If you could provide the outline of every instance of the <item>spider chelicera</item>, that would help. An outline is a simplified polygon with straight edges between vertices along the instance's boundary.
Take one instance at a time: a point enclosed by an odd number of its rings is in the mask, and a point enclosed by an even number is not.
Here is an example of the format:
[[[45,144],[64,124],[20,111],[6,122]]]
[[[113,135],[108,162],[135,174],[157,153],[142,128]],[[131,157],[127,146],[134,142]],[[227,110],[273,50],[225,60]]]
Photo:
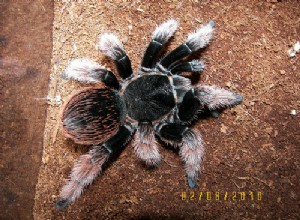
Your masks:
[[[101,36],[99,42],[99,49],[107,56],[113,59],[118,73],[121,78],[120,83],[114,74],[97,63],[86,59],[76,59],[72,61],[63,73],[63,78],[94,85],[79,92],[68,101],[63,110],[62,116],[63,134],[78,143],[91,146],[88,153],[81,156],[72,169],[69,179],[62,189],[56,205],[56,209],[63,209],[80,196],[84,188],[91,183],[102,170],[104,165],[116,154],[121,151],[134,134],[134,150],[138,158],[142,160],[148,166],[158,166],[161,160],[156,137],[173,146],[179,148],[179,153],[184,163],[188,186],[193,188],[197,185],[196,181],[201,167],[201,163],[204,151],[204,145],[200,135],[188,126],[196,117],[198,113],[205,109],[212,111],[236,105],[242,102],[242,96],[232,92],[215,86],[201,85],[195,87],[191,86],[191,80],[180,75],[184,72],[191,72],[200,73],[204,68],[203,62],[198,60],[182,61],[183,58],[198,50],[207,46],[210,42],[215,25],[215,21],[210,21],[189,35],[185,42],[156,62],[156,58],[163,47],[174,34],[178,26],[178,21],[171,19],[159,25],[152,34],[152,40],[148,46],[138,72],[134,74],[128,57],[120,40],[114,34],[106,33]]]

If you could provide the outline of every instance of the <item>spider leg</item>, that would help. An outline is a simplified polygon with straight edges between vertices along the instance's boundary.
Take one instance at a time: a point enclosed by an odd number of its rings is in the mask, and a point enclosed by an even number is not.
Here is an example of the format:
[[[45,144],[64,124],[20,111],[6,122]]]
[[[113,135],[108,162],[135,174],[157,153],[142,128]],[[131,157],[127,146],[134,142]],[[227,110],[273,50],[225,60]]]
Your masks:
[[[95,62],[88,59],[82,58],[78,58],[80,59],[75,59],[71,61],[65,70],[62,74],[62,78],[68,80],[75,80],[79,82],[87,84],[103,82],[105,85],[117,90],[121,87],[115,75],[104,67]]]
[[[118,72],[122,79],[125,79],[131,76],[133,73],[131,65],[131,62],[124,49],[123,45],[116,35],[108,33],[104,33],[100,38],[99,43],[99,49],[107,56],[113,59],[116,65]]]
[[[203,61],[195,60],[188,62],[184,62],[176,65],[170,69],[170,71],[173,75],[182,73],[183,72],[202,72],[204,69],[204,65]]]
[[[204,151],[204,144],[201,138],[201,136],[191,129],[184,125],[176,123],[163,123],[159,126],[158,126],[156,131],[159,136],[163,141],[167,143],[175,146],[179,146],[180,150],[179,153],[181,157],[185,164],[185,169],[189,187],[191,188],[195,188],[197,184],[196,181],[201,168],[201,164]]]
[[[196,97],[200,100],[201,104],[208,108],[210,110],[222,109],[232,107],[241,103],[243,99],[244,98],[240,95],[231,91],[215,86],[202,85],[195,88],[195,93]]]
[[[171,19],[161,24],[156,28],[152,34],[152,40],[149,44],[144,55],[141,66],[144,70],[146,69],[150,69],[153,67],[153,63],[155,58],[158,54],[162,48],[165,43],[172,37],[176,30],[178,26],[178,22],[173,19]]]
[[[155,134],[151,123],[144,122],[139,124],[139,128],[138,128],[136,137],[134,143],[134,150],[138,158],[144,161],[147,166],[158,166],[161,160],[161,156],[160,156],[157,144],[155,137]]]
[[[225,89],[215,86],[211,86],[203,85],[194,88],[188,91],[184,96],[181,103],[179,108],[178,115],[181,121],[187,122],[192,120],[198,112],[206,108],[210,110],[214,116],[217,116],[215,110],[222,109],[234,106],[240,104],[244,98],[240,95]]]
[[[120,129],[117,134],[105,142],[99,145],[93,146],[91,150],[86,154],[81,156],[74,166],[71,172],[70,177],[67,183],[63,186],[58,200],[55,207],[60,210],[65,208],[76,199],[81,195],[85,187],[91,184],[96,177],[102,172],[103,166],[109,159],[112,155],[120,150],[129,140],[134,131],[132,127],[128,125],[120,126]]]
[[[195,32],[190,34],[187,39],[185,43],[182,44],[168,54],[162,59],[158,65],[158,67],[161,71],[168,72],[174,63],[187,56],[193,52],[203,48],[208,45],[212,37],[212,33],[214,29],[215,23],[214,21],[209,21],[209,22],[201,27]]]

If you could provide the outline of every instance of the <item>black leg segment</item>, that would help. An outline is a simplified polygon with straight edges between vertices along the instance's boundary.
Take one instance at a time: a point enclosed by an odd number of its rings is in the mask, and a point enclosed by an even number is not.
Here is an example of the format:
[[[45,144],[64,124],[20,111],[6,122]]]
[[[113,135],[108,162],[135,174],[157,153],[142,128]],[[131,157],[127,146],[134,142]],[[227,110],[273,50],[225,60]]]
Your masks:
[[[116,35],[107,33],[105,33],[100,37],[99,48],[105,55],[111,57],[114,61],[116,65],[118,72],[122,79],[125,79],[131,76],[133,72],[132,69],[130,60],[126,54],[123,45]]]
[[[173,19],[171,19],[159,25],[154,31],[152,35],[152,40],[148,46],[144,55],[141,66],[143,71],[146,71],[152,68],[153,68],[153,64],[157,55],[158,55],[164,44],[172,37],[176,30],[178,26],[178,22]]]
[[[124,56],[117,60],[115,60],[115,62],[118,72],[122,79],[125,79],[129,77],[133,74],[133,71],[131,66],[131,62],[129,58],[125,53]]]
[[[172,65],[181,59],[187,56],[193,52],[198,50],[207,46],[210,41],[212,37],[212,33],[214,29],[215,23],[214,21],[211,21],[199,28],[196,32],[190,33],[187,39],[184,43],[168,54],[163,58],[158,66],[159,67],[167,72],[168,72]]]
[[[124,125],[120,127],[119,130],[116,135],[115,135],[104,143],[102,145],[110,154],[117,151],[120,148],[126,144],[129,140],[134,131],[134,129],[132,126],[128,125]]]
[[[160,64],[164,69],[169,70],[170,66],[175,62],[187,56],[192,53],[192,51],[190,47],[185,43],[184,43],[168,54],[160,61]]]
[[[157,55],[160,51],[162,49],[162,45],[161,43],[154,40],[152,41],[151,41],[147,49],[146,50],[141,66],[144,68],[151,69],[153,67],[153,63]]]
[[[176,142],[181,142],[184,134],[188,129],[185,125],[174,123],[169,123],[171,124],[166,124],[162,126],[159,132],[159,136],[163,138],[164,139]]]
[[[200,103],[199,99],[195,96],[194,89],[192,89],[188,91],[183,98],[182,103],[181,103],[179,108],[178,115],[181,121],[188,122],[194,119],[200,108]]]
[[[187,62],[181,63],[171,68],[171,70],[170,70],[172,74],[179,74],[183,72],[202,72],[204,68],[204,65],[202,61],[194,60],[190,62]]]
[[[101,81],[107,86],[116,90],[119,90],[120,89],[120,85],[116,77],[111,71],[100,69],[94,71],[97,71],[95,72],[99,71],[99,76],[101,73]]]

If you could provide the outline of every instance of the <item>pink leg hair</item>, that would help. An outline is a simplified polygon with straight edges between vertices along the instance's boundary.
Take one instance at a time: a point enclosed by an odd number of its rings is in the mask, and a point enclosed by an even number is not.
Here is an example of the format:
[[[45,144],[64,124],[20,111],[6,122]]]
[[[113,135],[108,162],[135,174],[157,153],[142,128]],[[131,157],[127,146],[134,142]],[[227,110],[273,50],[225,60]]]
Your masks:
[[[142,160],[146,163],[147,166],[156,166],[160,163],[161,159],[161,157],[159,153],[157,144],[152,126],[147,124],[143,124],[139,126],[135,139],[134,146],[134,150],[138,158]]]
[[[82,155],[79,159],[75,164],[71,172],[70,177],[68,181],[63,187],[61,191],[59,200],[56,204],[56,209],[61,209],[65,208],[68,204],[72,202],[80,196],[86,186],[92,183],[93,181],[98,175],[102,170],[103,164],[107,161],[109,157],[109,153],[105,149],[100,146],[95,146],[90,150],[88,154]]]
[[[201,138],[201,136],[194,131],[190,129],[184,134],[183,138],[182,143],[180,147],[180,155],[185,164],[185,169],[188,180],[188,185],[192,188],[196,187],[196,181],[201,169],[202,157],[203,159],[204,151],[204,144]]]

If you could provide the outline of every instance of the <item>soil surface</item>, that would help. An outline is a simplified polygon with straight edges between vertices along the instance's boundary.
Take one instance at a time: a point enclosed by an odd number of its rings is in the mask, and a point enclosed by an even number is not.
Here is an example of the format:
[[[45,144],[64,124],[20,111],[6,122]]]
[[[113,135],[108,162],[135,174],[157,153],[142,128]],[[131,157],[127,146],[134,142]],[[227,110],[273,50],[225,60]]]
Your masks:
[[[56,102],[49,106],[44,139],[44,150],[37,188],[34,215],[36,219],[231,219],[300,219],[299,171],[300,161],[300,134],[299,130],[300,90],[299,76],[300,64],[300,53],[293,58],[288,57],[287,50],[300,40],[300,1],[211,1],[207,0],[201,1],[80,1],[72,2],[63,0],[55,2],[54,15],[52,69],[49,96],[62,96],[62,103]],[[180,20],[180,27],[166,50],[173,49],[187,38],[187,34],[212,18],[216,23],[216,30],[214,39],[208,48],[192,57],[205,59],[206,68],[199,80],[194,80],[194,85],[205,84],[213,84],[238,92],[244,96],[244,101],[241,105],[223,112],[219,118],[205,117],[195,123],[192,127],[201,133],[206,144],[206,152],[203,163],[202,173],[198,181],[199,187],[193,190],[188,188],[182,163],[177,153],[165,147],[160,147],[163,161],[158,169],[148,169],[134,156],[132,141],[116,161],[85,191],[82,196],[64,211],[56,211],[54,206],[62,186],[66,180],[73,165],[80,155],[87,151],[87,147],[76,145],[62,135],[59,119],[59,114],[68,97],[82,86],[75,82],[63,81],[60,76],[70,60],[79,57],[85,57],[98,61],[115,72],[113,64],[99,52],[96,45],[99,34],[107,31],[116,33],[123,42],[135,70],[139,67],[145,48],[151,37],[151,33],[157,25],[171,17]],[[296,115],[289,114],[296,109]]]
[[[53,3],[44,0],[34,2],[22,1],[12,1],[4,0],[0,2],[0,119],[0,219],[33,219],[33,211],[36,184],[37,182],[39,169],[41,162],[47,103],[44,98],[47,96],[52,46]]]

